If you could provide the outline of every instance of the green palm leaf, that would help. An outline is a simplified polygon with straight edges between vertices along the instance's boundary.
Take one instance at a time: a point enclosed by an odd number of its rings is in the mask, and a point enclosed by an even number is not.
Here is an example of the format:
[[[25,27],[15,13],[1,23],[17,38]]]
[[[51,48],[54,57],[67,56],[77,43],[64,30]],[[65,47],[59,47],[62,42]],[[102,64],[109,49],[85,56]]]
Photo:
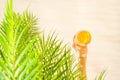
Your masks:
[[[12,8],[13,0],[11,0],[9,1],[11,2],[7,1],[5,16],[0,26],[0,52],[1,56],[0,61],[0,65],[1,79],[10,80],[24,80],[37,79],[35,80],[41,79],[49,80],[60,79],[66,79],[75,78],[75,76],[70,76],[70,72],[71,74],[73,73],[71,68],[72,66],[71,60],[70,49],[67,49],[66,44],[65,46],[63,45],[62,47],[62,42],[58,40],[57,41],[57,36],[58,35],[54,36],[54,32],[51,36],[50,34],[46,40],[44,34],[44,33],[39,34],[36,24],[37,22],[37,18],[28,12],[29,11],[22,13],[24,14],[15,13]]]
[[[106,71],[106,70],[104,70],[97,76],[96,76],[95,80],[104,80],[105,78],[106,73],[105,75]]]
[[[36,29],[36,24],[37,20],[33,15],[28,12],[26,12],[22,14],[18,14],[14,12],[12,6],[13,0],[10,0],[10,2],[7,1],[6,12],[5,11],[5,16],[0,26],[0,55],[1,53],[0,66],[1,74],[3,75],[5,80],[22,80],[26,78],[27,79],[28,77],[28,79],[33,75],[37,74],[36,72],[38,69],[39,65],[37,65],[37,59],[34,58],[34,55],[36,55],[32,53],[33,46],[35,42],[39,36],[38,31]]]

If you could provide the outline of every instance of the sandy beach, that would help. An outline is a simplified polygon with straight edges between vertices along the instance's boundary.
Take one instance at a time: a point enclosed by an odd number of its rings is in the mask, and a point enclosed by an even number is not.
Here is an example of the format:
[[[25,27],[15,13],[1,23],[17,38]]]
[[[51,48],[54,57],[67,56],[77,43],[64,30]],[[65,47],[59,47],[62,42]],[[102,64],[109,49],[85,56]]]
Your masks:
[[[65,42],[72,46],[72,42],[74,34],[79,31],[82,30],[87,30],[91,33],[92,37],[92,41],[91,42],[88,46],[89,52],[88,50],[87,63],[87,71],[88,79],[90,80],[94,80],[95,76],[99,74],[103,69],[107,69],[106,76],[105,80],[120,80],[120,69],[119,71],[120,65],[120,0],[14,0],[14,10],[17,12],[21,12],[26,10],[27,9],[29,10],[39,18],[39,25],[40,29],[45,29],[45,31],[46,33],[51,31],[51,29],[56,30],[56,32],[58,32],[61,39],[64,39]],[[4,10],[5,8],[5,0],[0,0],[0,20],[2,19]],[[77,55],[76,52],[75,55]]]

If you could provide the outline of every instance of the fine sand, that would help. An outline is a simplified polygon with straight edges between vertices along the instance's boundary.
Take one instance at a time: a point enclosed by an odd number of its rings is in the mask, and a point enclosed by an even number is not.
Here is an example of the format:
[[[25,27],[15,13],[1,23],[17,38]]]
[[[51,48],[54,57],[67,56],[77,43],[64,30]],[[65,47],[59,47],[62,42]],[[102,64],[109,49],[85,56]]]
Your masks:
[[[21,12],[27,9],[27,8],[36,15],[39,19],[39,24],[40,28],[45,29],[45,31],[46,33],[50,31],[52,28],[52,30],[56,30],[58,32],[61,39],[64,39],[65,42],[70,44],[70,46],[72,45],[72,41],[74,34],[78,31],[82,30],[86,30],[90,31],[92,36],[92,40],[88,47],[89,50],[87,58],[87,72],[89,80],[93,80],[97,74],[99,74],[103,69],[107,69],[106,79],[104,80],[120,80],[120,0],[14,0],[14,8],[16,12]],[[5,0],[0,0],[0,21],[3,15],[3,12],[5,8]],[[74,52],[76,55],[78,54]]]

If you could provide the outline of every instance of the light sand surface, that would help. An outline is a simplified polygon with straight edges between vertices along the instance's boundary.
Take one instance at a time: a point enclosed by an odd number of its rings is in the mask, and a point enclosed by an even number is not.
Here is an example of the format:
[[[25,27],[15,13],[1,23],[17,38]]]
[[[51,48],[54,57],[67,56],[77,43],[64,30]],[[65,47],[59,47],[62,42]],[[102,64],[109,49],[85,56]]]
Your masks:
[[[56,30],[60,35],[61,38],[65,40],[65,42],[70,43],[68,44],[72,45],[72,40],[75,33],[80,30],[87,30],[91,32],[92,36],[92,42],[88,45],[89,51],[87,61],[87,71],[89,80],[93,80],[97,74],[98,74],[105,68],[107,68],[107,75],[105,80],[120,80],[120,0],[14,0],[14,8],[16,12],[21,12],[25,10],[27,8],[36,15],[39,19],[39,24],[40,28],[45,29],[46,32],[48,32],[52,29],[56,29]],[[0,19],[2,18],[4,9],[5,9],[5,0],[0,0]]]

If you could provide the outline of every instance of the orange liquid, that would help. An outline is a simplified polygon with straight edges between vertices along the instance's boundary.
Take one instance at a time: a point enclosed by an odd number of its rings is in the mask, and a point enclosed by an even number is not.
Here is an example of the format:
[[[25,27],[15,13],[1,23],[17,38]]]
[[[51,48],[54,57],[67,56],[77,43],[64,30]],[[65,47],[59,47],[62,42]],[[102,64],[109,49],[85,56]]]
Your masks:
[[[87,31],[82,31],[78,33],[77,36],[78,41],[83,44],[88,44],[91,40],[91,36],[89,32]]]

